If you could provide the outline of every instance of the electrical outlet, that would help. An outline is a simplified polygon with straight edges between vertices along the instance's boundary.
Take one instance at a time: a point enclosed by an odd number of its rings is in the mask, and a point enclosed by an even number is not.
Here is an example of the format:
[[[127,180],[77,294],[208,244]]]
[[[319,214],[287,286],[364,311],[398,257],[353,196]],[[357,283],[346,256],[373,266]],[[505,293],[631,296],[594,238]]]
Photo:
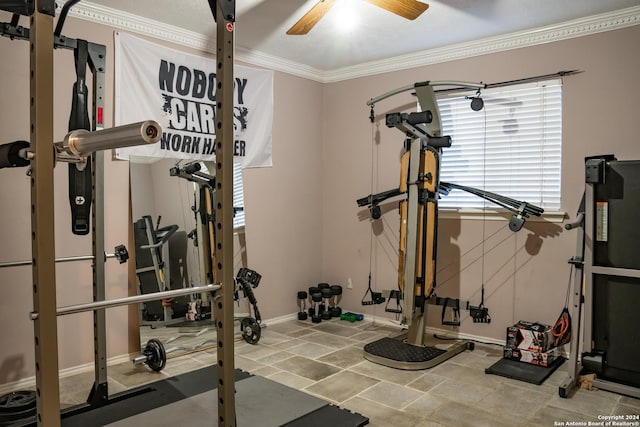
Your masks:
[[[353,285],[352,280],[353,279],[349,278],[347,280],[347,288],[349,289],[353,289]]]

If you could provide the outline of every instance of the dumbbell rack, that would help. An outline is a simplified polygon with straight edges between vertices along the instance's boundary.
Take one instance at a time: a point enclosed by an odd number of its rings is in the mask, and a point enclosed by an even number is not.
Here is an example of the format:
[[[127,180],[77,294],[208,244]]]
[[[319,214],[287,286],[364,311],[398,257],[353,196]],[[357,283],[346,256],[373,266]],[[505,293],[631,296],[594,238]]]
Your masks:
[[[308,291],[298,291],[297,296],[299,310],[298,315],[298,320],[307,320],[310,316],[312,323],[319,323],[323,320],[329,320],[335,317],[339,318],[343,310],[338,305],[342,297],[342,286],[338,285],[330,285],[327,283],[319,283],[318,285],[309,287]],[[310,307],[306,307],[308,301]]]

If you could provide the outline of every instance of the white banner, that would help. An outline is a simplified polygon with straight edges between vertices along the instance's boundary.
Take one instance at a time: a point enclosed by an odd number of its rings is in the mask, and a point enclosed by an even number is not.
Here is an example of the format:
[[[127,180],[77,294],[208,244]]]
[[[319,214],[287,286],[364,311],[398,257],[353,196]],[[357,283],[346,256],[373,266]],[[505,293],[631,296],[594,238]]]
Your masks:
[[[215,123],[216,61],[167,48],[124,33],[115,35],[115,126],[146,120],[155,120],[163,127],[162,140],[154,145],[132,147],[116,150],[116,158],[127,159],[131,156],[164,157],[186,159],[215,160]],[[271,149],[273,110],[273,72],[234,65],[234,161],[241,163],[242,167],[272,167]]]

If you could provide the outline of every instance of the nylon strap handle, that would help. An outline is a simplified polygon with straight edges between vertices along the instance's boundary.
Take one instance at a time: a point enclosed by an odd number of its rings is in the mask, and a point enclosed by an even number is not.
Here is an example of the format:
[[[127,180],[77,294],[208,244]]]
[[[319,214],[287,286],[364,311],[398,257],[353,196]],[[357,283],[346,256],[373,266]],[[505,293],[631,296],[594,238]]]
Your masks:
[[[69,176],[69,199],[71,211],[72,232],[77,235],[87,235],[90,230],[90,214],[92,199],[91,161],[68,164]],[[88,42],[84,40],[77,40],[77,45],[74,51],[74,55],[76,70],[76,81],[73,86],[72,104],[68,130],[71,131],[79,129],[92,130],[88,112],[88,89],[86,85],[86,71],[88,59]]]

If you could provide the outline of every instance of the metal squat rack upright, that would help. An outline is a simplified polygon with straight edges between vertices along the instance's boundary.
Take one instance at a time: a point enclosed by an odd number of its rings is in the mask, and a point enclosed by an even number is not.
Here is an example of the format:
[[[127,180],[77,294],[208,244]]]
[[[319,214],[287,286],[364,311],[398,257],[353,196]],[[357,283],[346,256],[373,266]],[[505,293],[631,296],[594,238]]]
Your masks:
[[[105,300],[104,283],[104,155],[101,150],[158,142],[162,129],[154,122],[144,122],[101,131],[104,102],[104,52],[95,44],[97,60],[89,65],[93,73],[93,131],[83,134],[70,133],[65,141],[55,144],[56,149],[52,151],[53,133],[53,47],[74,48],[75,40],[61,37],[59,31],[69,8],[79,0],[72,0],[66,3],[54,33],[55,0],[32,0],[22,2],[0,1],[0,8],[15,14],[10,26],[3,25],[3,35],[25,40],[27,31],[30,44],[30,147],[24,154],[30,162],[33,309],[36,389],[36,422],[38,426],[59,427],[61,423],[58,364],[57,316],[88,311],[94,311],[95,381],[87,403],[82,410],[108,403],[106,364],[106,345],[105,308],[138,303],[154,299],[219,289],[215,302],[218,348],[217,388],[218,392],[218,426],[235,426],[233,307],[233,174],[233,80],[235,1],[208,1],[217,24],[217,58],[216,189],[218,193],[216,212],[218,230],[215,249],[216,284],[174,291],[161,292],[154,295]],[[57,308],[56,301],[54,219],[54,170],[57,150],[69,152],[67,143],[76,144],[74,155],[89,159],[94,170],[91,178],[92,196],[93,298],[95,302]],[[20,14],[30,18],[29,30],[19,28],[20,33],[6,34],[16,26]],[[117,140],[123,145],[111,142]]]

